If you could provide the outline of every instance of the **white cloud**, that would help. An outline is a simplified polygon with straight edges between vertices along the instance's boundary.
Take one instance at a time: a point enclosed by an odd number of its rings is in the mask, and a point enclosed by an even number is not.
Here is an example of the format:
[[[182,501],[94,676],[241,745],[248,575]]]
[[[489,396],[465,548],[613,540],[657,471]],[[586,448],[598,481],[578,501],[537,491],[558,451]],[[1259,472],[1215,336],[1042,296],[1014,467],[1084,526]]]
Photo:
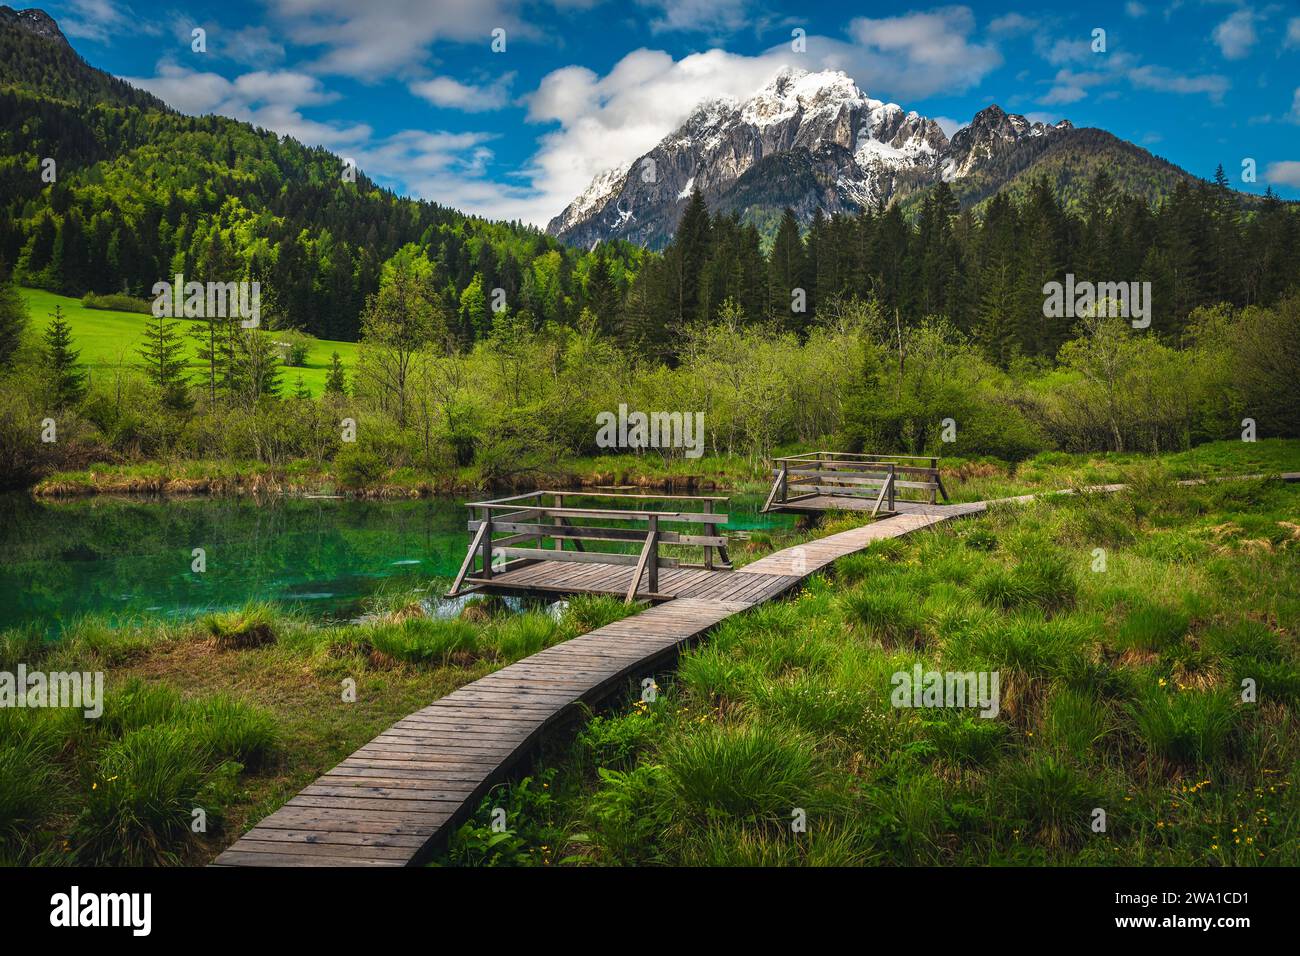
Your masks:
[[[1215,102],[1219,102],[1230,85],[1227,78],[1219,74],[1184,75],[1164,67],[1147,65],[1130,70],[1127,75],[1134,86],[1154,91],[1187,94],[1205,93]]]
[[[1084,99],[1089,88],[1115,82],[1121,74],[1115,70],[1076,71],[1068,69],[1063,69],[1058,71],[1053,80],[1051,90],[1038,101],[1043,105],[1068,104]],[[1106,64],[1113,67],[1120,66],[1128,60],[1111,60]]]
[[[641,49],[627,54],[603,77],[584,67],[569,66],[545,75],[537,90],[527,98],[530,121],[559,123],[559,128],[540,137],[540,147],[527,169],[536,195],[526,209],[535,222],[544,223],[584,190],[596,175],[644,154],[681,123],[701,101],[724,96],[744,98],[761,86],[781,65],[783,58],[773,55],[746,57],[716,49],[675,60],[666,52]]]
[[[274,17],[283,24],[290,41],[301,46],[323,48],[320,58],[310,66],[322,72],[340,74],[369,80],[418,70],[427,57],[427,49],[435,40],[481,44],[484,56],[494,56],[490,49],[492,29],[506,29],[507,55],[512,41],[538,35],[538,31],[516,15],[517,0],[392,0],[382,3],[371,0],[267,0]]]
[[[884,90],[889,97],[922,98],[940,92],[957,93],[969,88],[1002,64],[1002,57],[995,47],[971,41],[975,17],[968,7],[945,7],[929,12],[877,19],[857,18],[850,22],[848,32],[854,42],[829,51],[826,65],[841,66],[869,92]],[[814,55],[818,47],[810,37],[808,48]]]
[[[481,85],[466,84],[445,75],[410,84],[410,89],[412,93],[437,106],[456,109],[466,112],[483,112],[503,108],[509,101],[509,91],[515,76],[513,71],[489,83]]]
[[[749,18],[748,0],[637,0],[641,5],[655,10],[657,14],[649,23],[653,32],[681,31],[721,35],[737,31],[746,25]]]
[[[1212,36],[1224,57],[1231,60],[1246,58],[1258,38],[1255,28],[1255,14],[1248,7],[1233,13],[1214,28]]]
[[[947,137],[951,138],[954,133],[969,124],[969,121],[961,121],[944,116],[935,116],[931,118],[936,122]]]
[[[111,0],[70,0],[65,6],[69,9],[58,17],[59,28],[67,35],[103,43],[108,41],[111,36],[128,33],[143,33],[152,35],[160,32],[156,24],[136,16],[129,7]]]
[[[1091,60],[1099,61],[1108,54],[1097,54],[1092,51],[1090,39],[1080,38],[1059,38],[1053,41],[1041,34],[1036,40],[1035,45],[1038,53],[1052,65],[1061,66],[1070,63],[1085,63]]]
[[[1287,24],[1287,31],[1284,46],[1288,48],[1293,48],[1300,47],[1300,17],[1296,17],[1289,20]]]
[[[1134,0],[1129,0],[1125,7],[1125,14],[1131,18],[1140,18],[1146,15],[1147,11],[1146,7],[1141,3]]]
[[[996,18],[989,23],[988,32],[994,35],[1016,35],[1030,32],[1038,27],[1038,21],[1015,12],[1013,12]]]
[[[1294,188],[1300,189],[1300,161],[1281,161],[1268,164],[1264,171],[1265,181],[1271,184],[1288,186]]]
[[[250,66],[268,66],[284,59],[285,51],[283,44],[273,37],[269,28],[262,26],[246,26],[233,31],[221,30],[218,35],[217,52],[236,62]]]
[[[325,89],[318,78],[293,71],[257,71],[244,74],[230,80],[216,73],[194,71],[170,61],[161,61],[154,77],[123,77],[127,82],[147,90],[182,112],[197,115],[212,113],[233,117],[296,139],[306,144],[338,149],[349,148],[368,139],[372,131],[367,124],[344,125],[314,121],[302,116],[301,108],[333,102],[339,95]]]
[[[1284,121],[1300,124],[1300,86],[1294,92],[1291,109],[1289,113],[1284,117]]]

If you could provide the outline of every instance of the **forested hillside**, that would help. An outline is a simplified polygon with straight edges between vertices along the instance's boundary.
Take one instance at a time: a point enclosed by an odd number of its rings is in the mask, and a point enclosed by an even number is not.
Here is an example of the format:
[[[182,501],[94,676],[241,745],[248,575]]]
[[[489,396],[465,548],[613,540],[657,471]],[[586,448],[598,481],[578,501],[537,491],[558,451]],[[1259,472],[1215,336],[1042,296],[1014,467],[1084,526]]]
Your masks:
[[[1043,175],[1024,186],[1019,201],[1006,191],[996,194],[980,213],[960,208],[952,188],[943,182],[926,192],[911,223],[899,205],[857,216],[816,216],[802,238],[794,215],[786,210],[769,255],[762,255],[759,232],[733,215],[712,217],[697,195],[663,256],[649,261],[624,310],[626,336],[671,359],[682,330],[694,322],[737,312],[747,321],[765,320],[802,335],[818,320],[832,317],[848,299],[870,297],[905,327],[939,316],[983,347],[987,357],[1004,368],[1018,356],[1051,359],[1075,330],[1071,321],[1043,317],[1044,284],[1073,273],[1080,281],[1152,282],[1152,330],[1166,341],[1177,343],[1194,308],[1221,303],[1242,306],[1271,303],[1300,282],[1300,211],[1269,193],[1257,208],[1245,209],[1220,169],[1214,183],[1177,181],[1168,200],[1156,206],[1122,189],[1104,166],[1064,196]],[[807,293],[801,312],[797,288]]]
[[[414,242],[432,267],[429,278],[438,309],[452,333],[466,342],[486,331],[480,292],[501,287],[513,308],[529,310],[538,321],[574,321],[585,303],[584,281],[593,259],[519,223],[489,223],[428,202],[411,201],[379,188],[358,169],[354,182],[345,182],[341,157],[221,116],[182,116],[151,96],[89,66],[61,39],[36,35],[11,18],[0,18],[0,255],[21,283],[77,296],[90,292],[147,295],[155,282],[178,273],[202,281],[261,280],[274,303],[272,322],[326,338],[356,340],[365,299],[378,289],[381,266],[401,247]],[[624,245],[603,250],[613,281],[626,284],[641,253]],[[42,160],[55,159],[55,182],[42,178]]]

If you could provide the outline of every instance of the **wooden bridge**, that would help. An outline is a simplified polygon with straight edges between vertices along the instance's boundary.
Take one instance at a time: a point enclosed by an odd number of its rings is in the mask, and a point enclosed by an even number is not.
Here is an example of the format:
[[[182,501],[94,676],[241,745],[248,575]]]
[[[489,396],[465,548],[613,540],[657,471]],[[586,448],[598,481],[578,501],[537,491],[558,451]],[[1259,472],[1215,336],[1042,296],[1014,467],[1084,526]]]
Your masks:
[[[725,537],[717,532],[728,518],[715,508],[722,498],[602,495],[544,491],[470,504],[472,545],[451,593],[497,588],[529,592],[612,593],[652,602],[646,610],[516,662],[467,685],[399,721],[262,820],[216,859],[215,866],[396,866],[422,863],[536,744],[545,731],[574,718],[632,678],[669,664],[681,648],[726,618],[785,593],[838,558],[865,548],[873,541],[902,535],[983,508],[983,504],[929,507],[925,513],[900,513],[858,528],[786,549],[731,571]],[[674,512],[572,506],[578,497],[671,501]],[[660,547],[705,549],[699,566],[658,554]],[[592,543],[640,546],[637,554],[579,549]],[[684,530],[664,531],[662,524],[678,525]]]
[[[726,601],[735,597],[727,539],[721,530],[729,516],[716,510],[726,497],[619,494],[541,490],[509,497],[469,503],[471,543],[448,597],[475,591],[511,594],[563,593],[618,594],[629,603],[639,599],[658,602],[684,597],[711,597]],[[673,510],[650,510],[634,507],[645,502],[666,503]]]
[[[637,614],[549,648],[466,685],[401,720],[340,763],[255,826],[216,859],[215,866],[401,866],[425,863],[452,830],[468,817],[493,787],[503,780],[549,729],[574,718],[633,678],[667,665],[681,648],[724,619],[781,594],[839,558],[860,551],[874,541],[899,536],[960,516],[984,511],[994,501],[953,505],[895,500],[896,514],[854,529],[784,549],[734,571],[702,569],[729,582],[730,591],[704,589],[655,604]],[[521,497],[534,506],[513,505],[514,510],[565,509],[564,500],[549,506],[536,506],[551,491]],[[500,531],[538,537],[541,521],[514,515],[527,531]],[[472,527],[480,556],[494,528]],[[486,582],[501,582],[488,551]],[[472,506],[495,514],[497,502],[480,502]],[[552,512],[544,517],[572,519],[586,516]],[[999,501],[1024,503],[1038,496],[1024,495]],[[627,520],[650,522],[651,511]],[[1124,486],[1114,484],[1089,490],[1114,491]],[[942,493],[935,463],[932,484]],[[1300,480],[1300,474],[1283,474],[1283,480]],[[467,564],[460,577],[470,581]]]
[[[833,510],[868,511],[872,517],[918,511],[919,504],[937,505],[937,495],[949,500],[939,473],[938,457],[893,456],[820,451],[776,459],[774,483],[762,511],[822,512]]]

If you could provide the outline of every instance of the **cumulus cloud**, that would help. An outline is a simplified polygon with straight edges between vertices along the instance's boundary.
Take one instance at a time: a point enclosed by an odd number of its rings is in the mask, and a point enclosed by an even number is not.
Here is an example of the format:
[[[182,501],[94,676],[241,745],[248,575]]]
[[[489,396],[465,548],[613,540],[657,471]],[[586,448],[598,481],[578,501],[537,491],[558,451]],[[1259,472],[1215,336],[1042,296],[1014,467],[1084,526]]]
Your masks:
[[[139,17],[125,4],[110,0],[69,0],[58,18],[60,29],[67,35],[102,43],[107,42],[114,35],[133,33],[156,34],[160,32],[155,23]]]
[[[746,25],[750,14],[748,0],[639,0],[641,5],[653,10],[655,14],[650,23],[652,31],[659,32],[676,31],[705,33],[711,35],[722,35],[737,31]]]
[[[158,63],[154,77],[122,77],[128,82],[152,93],[181,112],[198,115],[213,113],[233,117],[313,145],[318,144],[334,149],[346,149],[366,140],[373,132],[368,124],[323,123],[306,118],[301,112],[301,108],[333,102],[339,95],[325,89],[318,78],[294,71],[255,71],[241,75],[232,80],[213,72],[194,71],[170,61]]]
[[[988,29],[989,33],[995,35],[1017,35],[1027,33],[1037,28],[1039,24],[1037,20],[1025,16],[1019,13],[1013,12],[996,18],[990,22]]]
[[[1300,161],[1280,161],[1268,164],[1263,172],[1265,180],[1268,184],[1287,186],[1300,189]]]
[[[1179,73],[1164,67],[1148,65],[1138,67],[1128,72],[1128,77],[1135,87],[1161,92],[1169,92],[1183,94],[1205,93],[1215,102],[1220,101],[1230,85],[1226,77],[1216,74],[1188,75]]]
[[[427,57],[427,48],[435,41],[480,42],[486,54],[490,47],[492,29],[506,29],[507,51],[511,40],[537,36],[539,31],[517,16],[517,0],[389,0],[383,3],[369,0],[267,0],[273,16],[282,24],[293,44],[320,48],[322,52],[311,68],[321,72],[340,74],[370,80],[417,70]]]
[[[748,57],[716,49],[675,60],[666,52],[641,49],[627,54],[604,77],[583,66],[568,66],[545,75],[537,90],[527,98],[530,121],[558,123],[559,128],[543,135],[527,171],[538,194],[532,209],[542,211],[538,221],[551,218],[587,187],[597,174],[632,160],[653,148],[662,138],[682,123],[700,101],[727,96],[744,99],[771,77],[782,64],[783,58],[775,55]]]
[[[1215,27],[1212,33],[1212,38],[1225,58],[1232,60],[1245,58],[1258,39],[1255,27],[1256,14],[1247,7],[1233,13]]]
[[[850,22],[848,31],[852,44],[828,45],[826,60],[832,65],[841,65],[869,91],[882,90],[892,97],[920,98],[940,92],[958,93],[974,85],[1003,63],[1001,55],[994,46],[973,41],[974,16],[969,7],[947,7],[928,12],[876,19],[856,18]],[[810,37],[808,48],[812,54],[818,48]]]
[[[489,83],[478,85],[463,83],[451,77],[441,76],[413,83],[409,86],[412,93],[437,106],[456,109],[465,112],[481,112],[499,109],[507,105],[510,99],[510,89],[516,73],[510,72]]]

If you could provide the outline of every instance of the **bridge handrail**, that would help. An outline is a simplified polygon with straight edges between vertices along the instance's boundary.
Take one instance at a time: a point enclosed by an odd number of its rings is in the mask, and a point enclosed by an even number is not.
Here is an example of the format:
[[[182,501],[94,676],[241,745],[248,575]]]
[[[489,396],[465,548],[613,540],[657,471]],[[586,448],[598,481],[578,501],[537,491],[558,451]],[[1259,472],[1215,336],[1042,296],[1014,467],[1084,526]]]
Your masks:
[[[722,559],[722,568],[730,568],[726,539],[718,527],[727,523],[730,516],[713,510],[716,503],[729,501],[726,496],[625,494],[581,490],[567,491],[540,489],[532,492],[466,503],[471,516],[467,526],[472,535],[470,546],[448,596],[458,595],[465,580],[473,575],[476,558],[481,566],[472,581],[476,586],[490,581],[496,575],[539,560],[637,565],[626,598],[630,602],[636,598],[642,577],[648,575],[649,592],[658,593],[658,568],[683,566],[680,560],[660,556],[660,544],[704,547],[704,568],[715,568],[715,550]],[[703,511],[679,511],[569,506],[564,499],[571,498],[685,502],[701,502]],[[582,541],[642,543],[640,555],[585,551]],[[659,530],[661,523],[705,524],[706,534],[697,535]],[[613,528],[569,523],[571,519],[619,521],[635,525],[631,528]],[[495,570],[493,559],[504,558],[506,564]],[[572,541],[576,550],[564,550],[565,541]],[[553,544],[553,550],[542,548],[548,538]],[[535,543],[537,547],[514,547],[524,543]],[[504,533],[507,537],[493,539],[493,533]],[[546,504],[549,495],[556,503]]]

